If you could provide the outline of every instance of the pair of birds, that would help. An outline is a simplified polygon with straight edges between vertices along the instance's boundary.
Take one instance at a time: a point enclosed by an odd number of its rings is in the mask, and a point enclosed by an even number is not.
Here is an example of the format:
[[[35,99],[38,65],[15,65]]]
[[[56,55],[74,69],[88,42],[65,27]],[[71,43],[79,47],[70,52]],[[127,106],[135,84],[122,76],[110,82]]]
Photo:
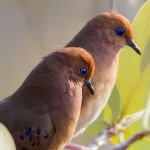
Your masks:
[[[7,127],[14,138],[17,150],[62,150],[69,141],[75,136],[81,133],[98,117],[108,100],[115,83],[118,67],[119,50],[126,45],[130,46],[140,55],[140,50],[133,40],[133,31],[130,22],[124,17],[116,13],[103,13],[98,15],[88,22],[83,28],[65,47],[55,51],[44,58],[31,72],[17,91],[13,94],[0,102],[0,121]],[[96,64],[96,70],[94,69]]]

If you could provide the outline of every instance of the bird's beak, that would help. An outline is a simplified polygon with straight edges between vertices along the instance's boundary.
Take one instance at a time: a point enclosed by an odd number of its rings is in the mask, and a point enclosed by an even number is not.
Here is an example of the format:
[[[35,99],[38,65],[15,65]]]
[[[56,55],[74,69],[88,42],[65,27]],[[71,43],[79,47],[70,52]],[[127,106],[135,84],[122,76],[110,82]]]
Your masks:
[[[94,95],[94,89],[92,84],[91,81],[87,80],[84,80],[84,84],[88,89],[91,94]]]
[[[130,46],[132,48],[140,55],[141,55],[141,53],[140,49],[136,44],[134,41],[135,40],[130,39],[132,40],[127,40],[126,43],[126,45]]]

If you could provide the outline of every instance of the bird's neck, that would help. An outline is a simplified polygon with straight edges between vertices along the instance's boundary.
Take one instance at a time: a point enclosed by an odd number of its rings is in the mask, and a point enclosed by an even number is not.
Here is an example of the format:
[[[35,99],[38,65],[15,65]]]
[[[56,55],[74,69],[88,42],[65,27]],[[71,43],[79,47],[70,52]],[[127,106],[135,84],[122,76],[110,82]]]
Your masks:
[[[103,37],[103,33],[101,33],[87,29],[88,28],[83,28],[66,46],[64,47],[81,47],[87,50],[94,58],[96,65],[96,67],[103,67],[97,65],[102,65],[106,68],[112,64],[113,62],[118,61],[118,58],[120,47],[119,45],[115,45],[114,42],[114,41],[109,40],[108,42],[107,38],[105,38]],[[101,63],[102,62],[104,63]]]
[[[120,46],[116,45],[113,44],[115,44],[114,41],[107,41],[107,39],[105,38],[97,32],[93,31],[93,32],[84,28],[65,46],[68,47],[81,47],[87,50],[93,57],[95,62],[96,68],[92,81],[94,83],[95,91],[96,89],[95,94],[99,95],[100,89],[98,88],[101,88],[99,83],[101,83],[103,85],[102,83],[106,84],[110,85],[109,84],[113,86],[115,82],[117,74],[118,68],[119,54]],[[84,93],[83,95],[85,95]]]
[[[80,95],[80,97],[82,93],[77,93],[78,89],[82,87],[81,82],[77,82],[77,83],[69,79],[68,72],[63,66],[62,63],[64,63],[60,60],[61,63],[55,64],[57,63],[53,63],[52,58],[51,61],[47,62],[43,62],[41,63],[34,69],[32,71],[17,91],[11,96],[11,101],[12,99],[14,103],[19,104],[20,107],[26,107],[26,109],[37,111],[37,112],[42,113],[49,111],[51,104],[56,97],[61,100],[62,99],[58,96],[60,95],[64,95],[65,92],[67,98],[68,97],[74,97]],[[60,70],[61,74],[57,71]],[[49,64],[51,65],[47,66],[45,66]],[[80,92],[83,90],[79,90]]]

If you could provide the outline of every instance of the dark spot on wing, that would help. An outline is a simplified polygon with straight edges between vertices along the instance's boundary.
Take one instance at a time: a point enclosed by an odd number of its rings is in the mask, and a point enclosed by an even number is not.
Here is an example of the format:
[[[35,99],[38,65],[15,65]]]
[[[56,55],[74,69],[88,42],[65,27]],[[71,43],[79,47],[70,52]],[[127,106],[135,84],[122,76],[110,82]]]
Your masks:
[[[49,137],[49,132],[47,131],[43,131],[42,128],[38,127],[29,127],[25,128],[23,132],[19,135],[18,136],[19,140],[20,138],[20,144],[22,145],[19,150],[28,150],[28,149],[31,146],[37,148],[40,146],[38,145],[45,145],[43,144],[47,143],[47,141]],[[29,147],[26,147],[28,145]]]
[[[37,145],[35,143],[35,142],[30,145],[34,146]]]
[[[20,150],[28,150],[28,149],[24,147]]]
[[[32,143],[32,135],[30,133],[29,138],[29,139]]]
[[[46,134],[44,136],[45,139],[48,139],[49,135],[49,133],[47,131]]]
[[[32,128],[27,128],[26,132],[25,133],[26,135],[30,135],[32,131]]]
[[[41,135],[41,128],[37,128],[36,131],[37,134],[40,135]]]
[[[25,136],[21,134],[19,137],[20,140],[24,140],[25,137],[23,137]]]

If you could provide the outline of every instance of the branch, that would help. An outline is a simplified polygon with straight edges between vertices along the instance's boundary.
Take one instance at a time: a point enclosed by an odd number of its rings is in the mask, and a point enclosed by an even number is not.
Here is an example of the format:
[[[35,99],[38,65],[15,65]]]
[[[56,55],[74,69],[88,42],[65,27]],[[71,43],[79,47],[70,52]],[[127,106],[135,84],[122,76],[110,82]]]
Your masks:
[[[91,150],[88,148],[80,145],[78,144],[71,143],[67,144],[65,148],[69,150]]]
[[[135,135],[124,142],[115,146],[116,147],[112,150],[124,150],[128,148],[131,144],[141,139],[146,136],[150,135],[150,131],[145,131],[141,132]]]
[[[106,130],[100,133],[88,146],[88,148],[92,149],[93,150],[98,149],[96,148],[100,147],[108,142],[110,137],[111,137],[116,134],[116,132],[115,127],[110,127],[112,128],[109,128]]]
[[[108,142],[110,137],[116,134],[115,128],[113,127],[112,127],[101,133],[86,147],[76,144],[70,143],[64,148],[67,148],[69,150],[98,150],[99,147],[100,149],[100,147]],[[141,139],[146,136],[150,135],[150,131],[145,131],[141,132],[137,134],[135,134],[135,135],[124,142],[120,144],[116,145],[113,146],[115,147],[111,150],[126,150],[132,143],[137,141]]]
[[[106,130],[100,133],[90,144],[86,147],[76,144],[71,143],[67,144],[68,145],[64,148],[67,148],[69,150],[95,150],[103,145],[107,143],[110,137],[116,134],[115,127],[110,127],[112,128],[109,128]]]

